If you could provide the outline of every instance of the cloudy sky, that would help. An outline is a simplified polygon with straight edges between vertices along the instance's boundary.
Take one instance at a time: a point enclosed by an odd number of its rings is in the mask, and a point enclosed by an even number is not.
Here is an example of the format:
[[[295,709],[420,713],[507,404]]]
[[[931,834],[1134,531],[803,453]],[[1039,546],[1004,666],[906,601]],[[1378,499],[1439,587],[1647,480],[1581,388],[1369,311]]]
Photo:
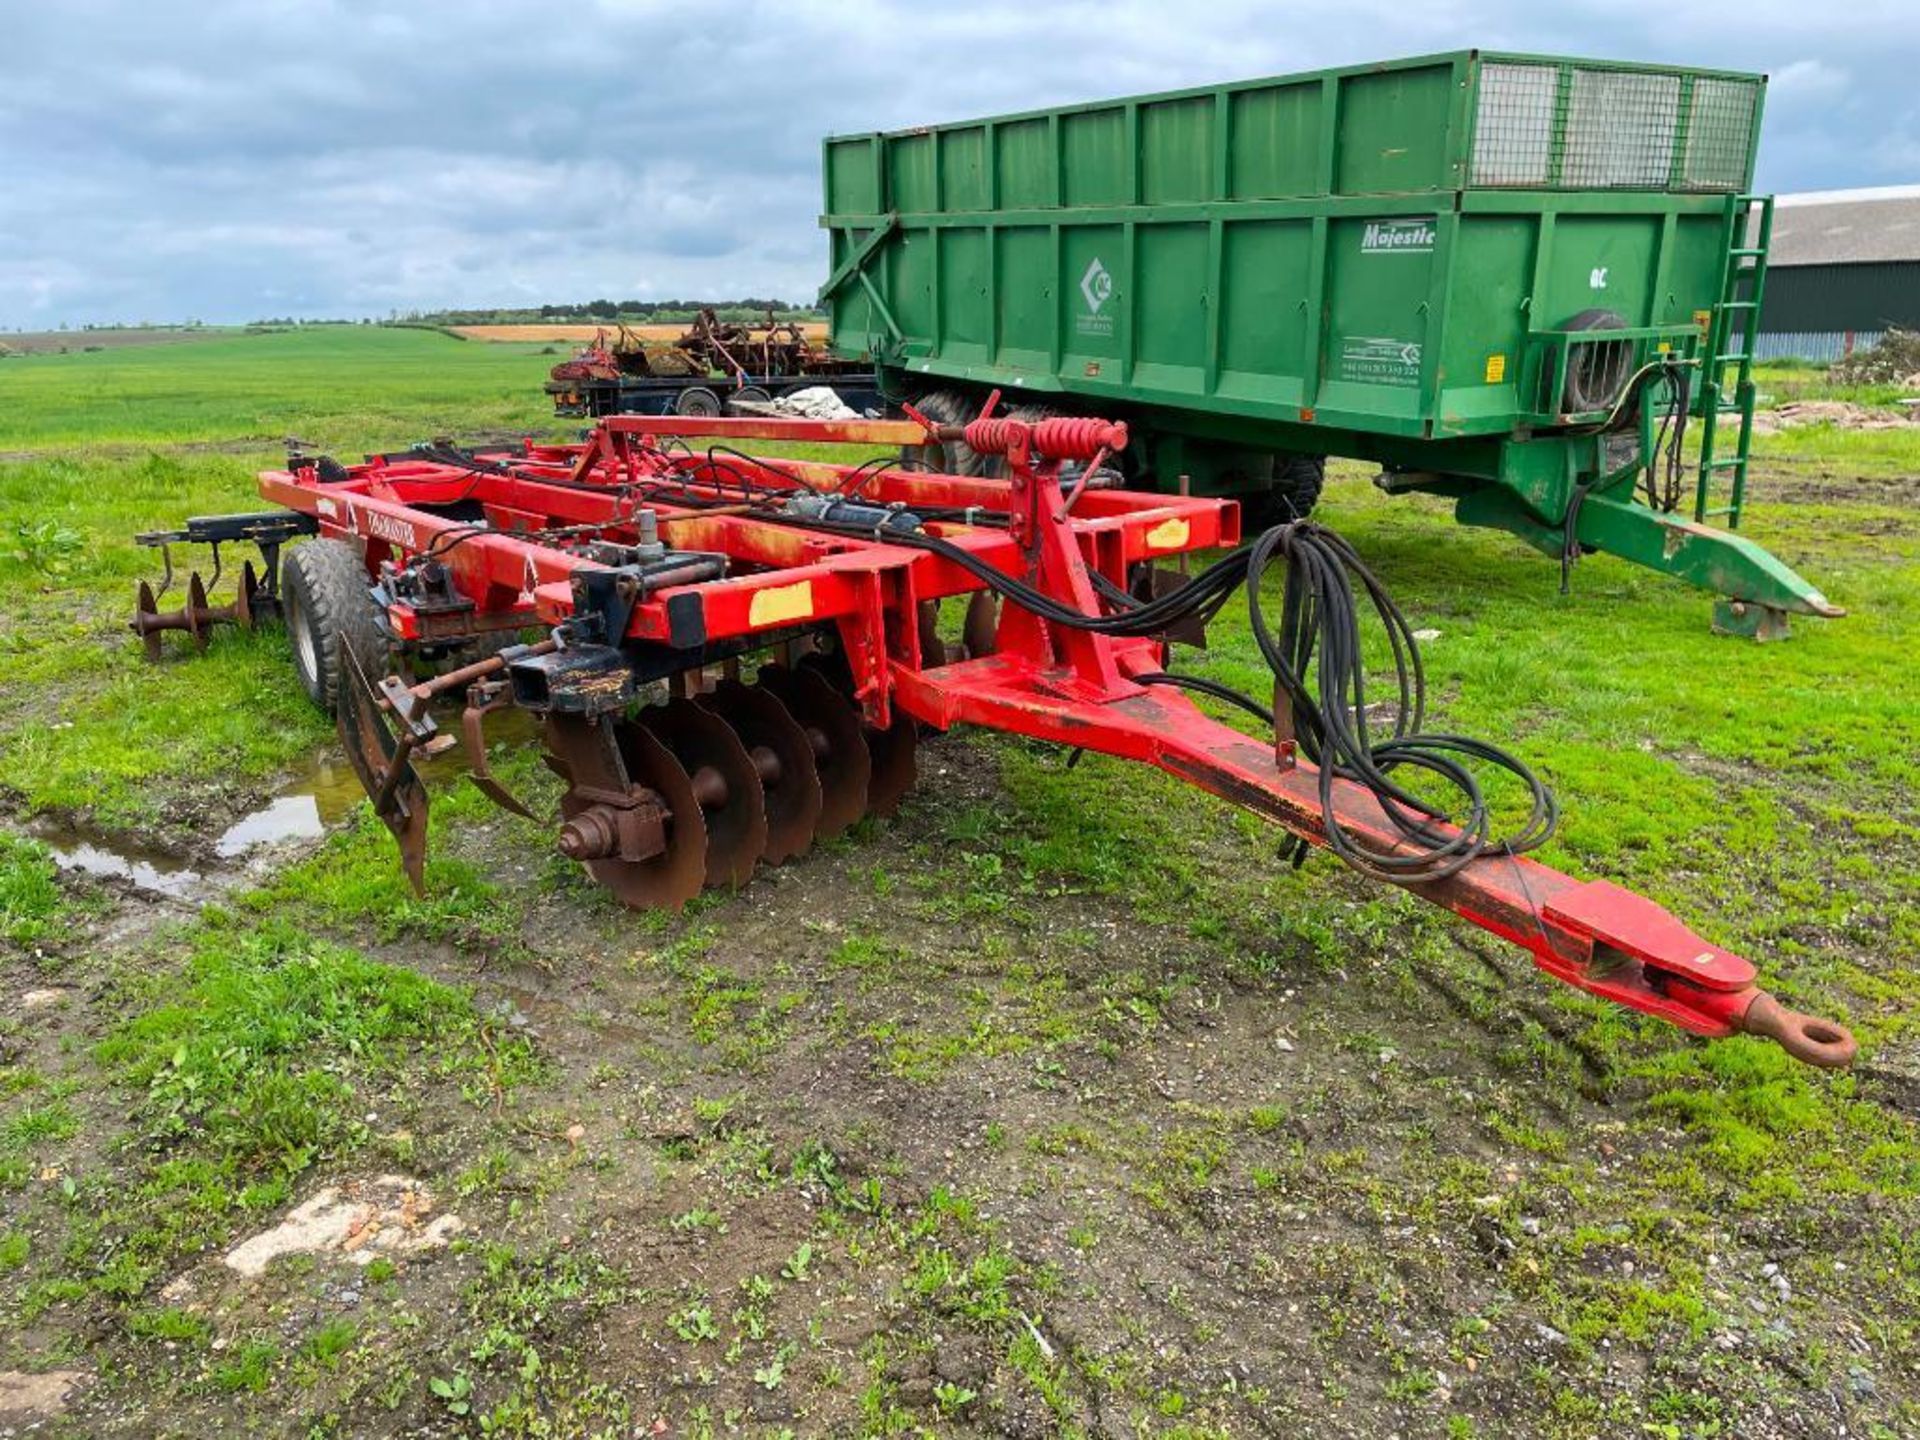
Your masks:
[[[70,322],[380,315],[397,308],[531,304],[597,297],[810,296],[824,275],[824,240],[816,226],[820,136],[1469,46],[1693,63],[1771,73],[1760,182],[1779,191],[1920,182],[1920,38],[1912,0],[1752,0],[1623,6],[1614,0],[1345,0],[1340,5],[1218,0],[729,1],[721,4],[616,0],[413,0],[407,4],[320,0],[0,0],[0,327],[35,329]]]

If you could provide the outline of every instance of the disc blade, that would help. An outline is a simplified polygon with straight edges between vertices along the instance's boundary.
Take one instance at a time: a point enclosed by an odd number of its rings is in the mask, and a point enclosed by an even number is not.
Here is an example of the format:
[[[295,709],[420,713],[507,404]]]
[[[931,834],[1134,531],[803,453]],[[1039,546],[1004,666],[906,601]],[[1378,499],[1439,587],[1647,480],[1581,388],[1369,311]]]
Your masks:
[[[918,727],[910,717],[899,715],[886,730],[868,729],[865,735],[872,755],[872,775],[868,798],[869,809],[874,814],[885,817],[894,814],[901,800],[917,779],[917,749]]]
[[[158,628],[153,622],[157,620],[156,599],[149,583],[141,580],[137,592],[134,628],[141,638],[146,659],[156,663],[162,658],[162,648]]]
[[[667,907],[678,910],[701,892],[706,880],[709,841],[706,820],[687,771],[658,739],[638,725],[622,722],[616,726],[620,753],[632,782],[656,792],[668,810],[666,850],[647,862],[595,862],[620,866],[622,873],[617,883],[608,883],[624,903],[635,908]]]
[[[815,834],[827,839],[842,833],[866,812],[872,767],[871,757],[857,711],[825,681],[811,670],[797,670],[778,665],[767,665],[760,668],[755,684],[778,698],[806,734],[815,759],[823,803]]]
[[[232,608],[235,623],[241,628],[247,630],[254,628],[253,605],[258,593],[259,585],[254,565],[250,560],[244,563],[239,587]]]
[[[384,808],[378,800],[399,748],[370,684],[350,646],[340,648],[348,663],[342,666],[337,689],[336,725],[347,759],[375,807],[377,816],[393,835],[399,847],[404,870],[416,894],[424,895],[424,877],[429,815],[429,796],[410,760],[400,759],[398,780],[390,787]]]
[[[997,628],[999,616],[999,606],[996,598],[990,591],[982,590],[974,593],[969,600],[963,624],[963,646],[969,658],[977,658],[993,654],[997,648]]]
[[[184,613],[187,629],[198,651],[204,652],[208,644],[210,628],[206,621],[207,599],[203,582],[198,572],[194,571],[190,576],[186,606]]]
[[[615,797],[625,797],[664,819],[660,831],[665,844],[656,854],[636,860],[614,855],[584,861],[588,873],[627,908],[679,908],[700,892],[704,879],[706,844],[704,821],[688,775],[658,741],[632,724],[549,713],[544,730],[549,768],[570,782],[561,799],[561,813],[569,820]]]
[[[940,601],[935,598],[919,601],[916,611],[918,636],[922,668],[936,668],[949,662],[947,648],[939,633]]]
[[[701,789],[702,772],[711,772],[719,781],[717,800],[704,804],[707,832],[706,880],[709,885],[743,885],[749,878],[767,842],[767,817],[763,787],[751,757],[731,727],[714,714],[685,698],[643,711],[638,722],[662,741],[695,781],[696,793]]]
[[[810,846],[819,823],[824,796],[812,745],[797,721],[771,692],[729,678],[697,702],[731,726],[756,762],[756,771],[764,780],[767,838],[762,860],[777,865],[804,853]],[[778,773],[768,778],[760,762],[763,755],[770,757]]]

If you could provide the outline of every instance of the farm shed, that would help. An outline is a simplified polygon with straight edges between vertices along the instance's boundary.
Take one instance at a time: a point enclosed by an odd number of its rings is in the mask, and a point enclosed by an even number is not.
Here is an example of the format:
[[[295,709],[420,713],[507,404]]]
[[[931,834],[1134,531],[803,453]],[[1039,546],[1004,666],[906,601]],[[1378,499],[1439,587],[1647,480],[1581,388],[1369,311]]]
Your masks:
[[[1890,326],[1920,329],[1920,185],[1785,195],[1777,199],[1759,353],[1764,358],[1835,359],[1852,348],[1873,343]]]

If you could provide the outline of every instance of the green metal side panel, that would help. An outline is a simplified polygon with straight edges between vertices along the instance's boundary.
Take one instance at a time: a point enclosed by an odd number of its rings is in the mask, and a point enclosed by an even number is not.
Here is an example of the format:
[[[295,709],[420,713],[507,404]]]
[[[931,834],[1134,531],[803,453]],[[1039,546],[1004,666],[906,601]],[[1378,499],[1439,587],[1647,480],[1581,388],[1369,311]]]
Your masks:
[[[1368,435],[1438,440],[1531,428],[1556,404],[1541,338],[1595,308],[1636,327],[1690,325],[1717,301],[1725,273],[1725,192],[1747,184],[1762,81],[1718,72],[1461,52],[825,143],[824,192],[837,282],[829,294],[835,346],[911,372],[1243,419],[1247,443],[1360,453]],[[840,273],[876,229],[891,227],[872,256]]]

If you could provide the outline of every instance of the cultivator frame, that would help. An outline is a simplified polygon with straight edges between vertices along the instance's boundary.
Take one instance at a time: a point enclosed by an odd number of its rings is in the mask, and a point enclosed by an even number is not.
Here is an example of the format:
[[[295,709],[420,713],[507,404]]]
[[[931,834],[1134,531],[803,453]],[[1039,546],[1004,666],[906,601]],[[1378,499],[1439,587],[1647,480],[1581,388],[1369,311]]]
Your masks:
[[[419,682],[377,673],[369,657],[347,654],[336,699],[342,739],[416,886],[423,885],[429,796],[414,765],[455,745],[433,717],[437,697],[464,696],[462,730],[476,783],[496,801],[527,815],[486,766],[485,716],[513,704],[541,718],[549,766],[567,783],[556,845],[630,906],[680,905],[707,885],[741,885],[757,864],[786,862],[868,810],[887,814],[913,782],[918,731],[969,723],[1149,763],[1271,821],[1308,845],[1328,846],[1330,826],[1385,855],[1406,848],[1374,792],[1340,777],[1328,784],[1298,748],[1283,704],[1272,734],[1257,738],[1211,717],[1165,681],[1166,637],[1101,633],[1043,615],[1032,597],[1096,618],[1125,590],[1146,591],[1153,566],[1240,541],[1234,502],[1113,489],[1101,462],[1128,442],[1125,427],[1090,419],[996,420],[992,404],[972,423],[607,417],[584,443],[478,455],[431,446],[346,467],[306,458],[260,477],[262,496],[359,550],[397,647],[538,630],[542,637]],[[1855,1042],[1842,1026],[1789,1011],[1758,987],[1751,963],[1703,939],[1655,903],[1604,881],[1582,881],[1509,851],[1483,853],[1444,875],[1396,883],[1525,949],[1540,968],[1568,984],[1702,1035],[1762,1034],[1817,1066],[1848,1064]],[[965,477],[866,464],[751,457],[728,442],[802,442],[888,448],[954,439],[1006,460],[1008,479]],[[961,644],[944,638],[938,610],[945,600],[965,600]],[[656,681],[669,698],[643,704]]]

